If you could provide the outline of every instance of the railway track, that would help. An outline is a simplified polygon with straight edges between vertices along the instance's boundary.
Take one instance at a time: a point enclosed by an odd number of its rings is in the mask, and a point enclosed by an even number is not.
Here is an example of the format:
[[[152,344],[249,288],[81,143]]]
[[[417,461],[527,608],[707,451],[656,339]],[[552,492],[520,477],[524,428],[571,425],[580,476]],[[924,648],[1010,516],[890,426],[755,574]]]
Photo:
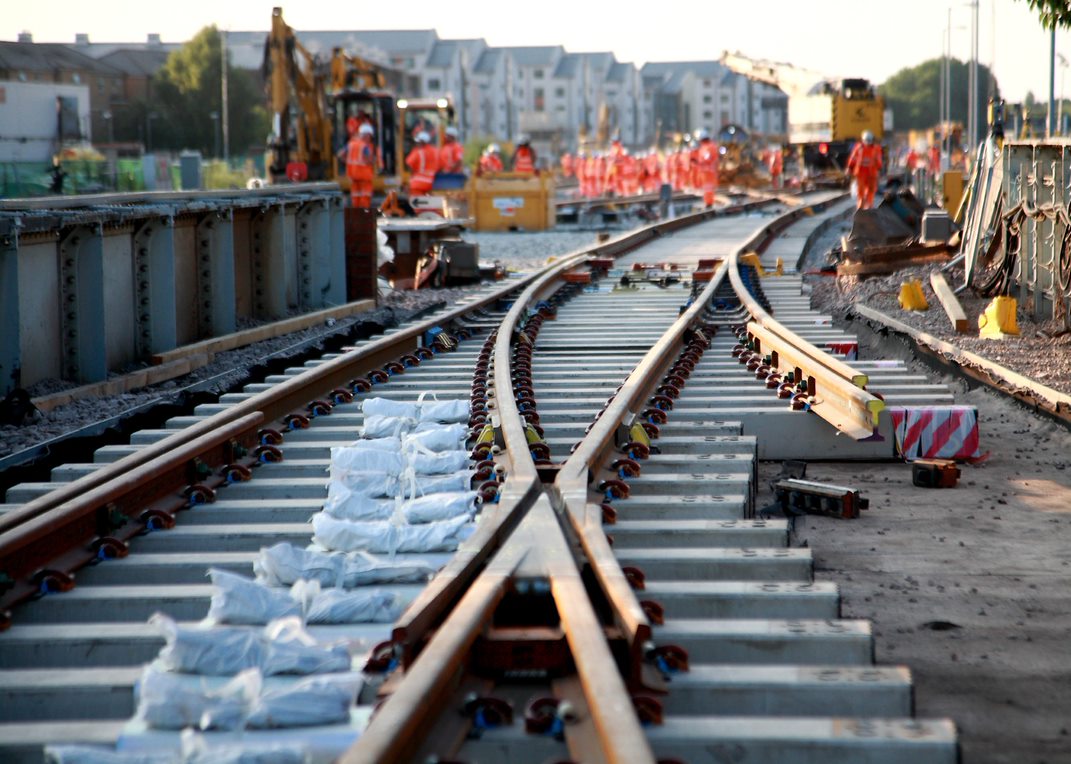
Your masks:
[[[807,237],[841,206],[835,194],[819,194],[790,213],[768,200],[657,224],[561,260],[549,269],[410,326],[248,388],[95,455],[95,464],[60,467],[51,482],[9,490],[0,523],[0,569],[6,573],[10,625],[0,635],[0,758],[38,762],[42,743],[80,741],[154,751],[177,744],[177,732],[147,729],[134,715],[133,685],[164,642],[148,618],[159,610],[184,623],[204,618],[214,589],[204,576],[209,567],[250,575],[261,549],[282,542],[304,547],[313,533],[308,518],[323,506],[330,448],[351,443],[364,422],[358,403],[374,395],[414,403],[427,394],[472,401],[472,427],[494,424],[495,443],[474,446],[477,488],[486,500],[468,538],[456,552],[396,555],[440,570],[427,586],[409,583],[380,586],[404,607],[392,624],[309,626],[317,640],[348,639],[363,686],[348,725],[246,734],[245,741],[307,739],[323,761],[347,749],[342,761],[616,761],[955,762],[958,742],[950,721],[914,719],[910,671],[900,666],[875,666],[869,623],[841,619],[836,586],[813,580],[811,551],[789,546],[789,522],[756,515],[756,458],[872,458],[878,415],[885,404],[951,399],[892,361],[844,361],[854,342],[811,311],[794,275],[763,282],[737,256],[758,251],[763,266],[796,261]],[[433,353],[436,326],[459,339],[456,349]],[[268,677],[268,688],[291,687],[294,677]]]

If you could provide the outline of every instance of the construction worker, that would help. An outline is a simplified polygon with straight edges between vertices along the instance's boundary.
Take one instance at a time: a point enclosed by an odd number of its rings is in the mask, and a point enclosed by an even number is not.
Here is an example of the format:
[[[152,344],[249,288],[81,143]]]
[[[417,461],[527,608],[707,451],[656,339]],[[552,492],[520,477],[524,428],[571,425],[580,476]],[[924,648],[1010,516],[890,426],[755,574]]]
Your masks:
[[[782,188],[783,157],[781,148],[778,144],[771,147],[767,162],[768,169],[771,177],[771,186],[774,190]]]
[[[519,135],[517,141],[517,145],[511,158],[511,167],[514,172],[532,174],[536,172],[536,155],[530,144],[530,138],[526,135]]]
[[[373,141],[374,130],[371,124],[363,123],[351,137],[346,150],[346,172],[351,184],[351,200],[353,208],[371,208],[374,175],[377,168],[377,153]]]
[[[446,173],[464,173],[463,157],[464,149],[458,141],[458,131],[456,127],[448,126],[445,130],[444,142],[439,151],[439,171]]]
[[[503,172],[503,164],[500,155],[500,147],[494,143],[490,143],[481,154],[478,166],[478,174]]]
[[[563,178],[573,177],[575,173],[575,164],[573,156],[568,152],[566,152],[561,155],[560,160],[561,173]]]
[[[430,144],[430,137],[426,131],[420,131],[415,137],[416,145],[405,159],[405,163],[411,172],[409,187],[410,196],[426,195],[431,192],[434,184],[434,177],[439,168],[439,155],[437,149]]]
[[[848,160],[847,167],[847,174],[855,179],[857,186],[857,209],[868,209],[872,206],[877,187],[878,177],[882,168],[882,151],[880,145],[875,143],[874,136],[871,131],[867,130],[862,133],[862,141],[854,146]]]
[[[715,199],[715,192],[718,186],[719,165],[718,146],[711,140],[709,132],[705,129],[701,129],[696,133],[700,143],[694,153],[694,162],[697,188],[702,190],[705,207],[712,207]]]

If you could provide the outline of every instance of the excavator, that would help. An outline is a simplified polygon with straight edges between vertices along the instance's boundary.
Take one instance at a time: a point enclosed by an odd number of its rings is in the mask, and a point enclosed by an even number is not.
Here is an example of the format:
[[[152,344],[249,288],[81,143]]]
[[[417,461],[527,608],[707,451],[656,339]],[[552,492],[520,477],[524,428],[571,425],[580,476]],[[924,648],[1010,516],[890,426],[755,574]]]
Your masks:
[[[350,188],[340,154],[348,141],[347,122],[352,118],[372,124],[381,160],[381,169],[375,178],[374,191],[378,197],[403,188],[408,179],[404,159],[413,142],[412,126],[431,130],[441,145],[446,127],[454,121],[454,111],[448,98],[422,100],[398,99],[388,89],[385,69],[372,62],[336,47],[326,61],[303,46],[290,26],[284,21],[281,7],[272,10],[271,30],[266,41],[263,69],[268,86],[272,126],[269,173],[272,182],[328,180],[338,182],[345,192]]]

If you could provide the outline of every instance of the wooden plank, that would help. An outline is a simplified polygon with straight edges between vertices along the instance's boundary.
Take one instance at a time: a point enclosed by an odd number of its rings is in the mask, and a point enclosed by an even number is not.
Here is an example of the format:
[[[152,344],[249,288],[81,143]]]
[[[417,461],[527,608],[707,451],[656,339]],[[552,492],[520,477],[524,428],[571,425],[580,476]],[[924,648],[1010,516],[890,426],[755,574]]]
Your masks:
[[[893,273],[903,268],[935,262],[948,262],[950,258],[947,252],[933,254],[912,256],[895,262],[884,261],[880,262],[842,262],[837,267],[837,276],[850,275],[854,276],[883,275]]]
[[[208,364],[214,357],[210,354],[199,354],[108,379],[101,382],[84,385],[32,399],[34,406],[44,413],[77,400],[95,397],[115,396],[136,389],[179,377]]]
[[[155,364],[163,364],[186,357],[207,354],[212,355],[283,335],[303,330],[322,323],[328,319],[338,319],[371,310],[375,307],[375,300],[367,299],[353,302],[335,308],[331,308],[291,318],[223,336],[202,341],[153,355],[151,360]]]
[[[948,284],[943,274],[938,271],[930,273],[930,283],[934,292],[945,311],[955,331],[959,333],[965,333],[969,331],[969,324],[965,313],[953,291]]]

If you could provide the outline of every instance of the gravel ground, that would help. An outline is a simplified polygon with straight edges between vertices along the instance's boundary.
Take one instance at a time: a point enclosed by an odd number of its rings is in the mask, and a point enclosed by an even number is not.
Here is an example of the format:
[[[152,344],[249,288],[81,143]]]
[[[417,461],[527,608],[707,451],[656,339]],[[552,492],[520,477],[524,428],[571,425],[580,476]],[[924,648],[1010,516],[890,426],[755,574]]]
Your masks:
[[[212,386],[212,392],[223,393],[247,376],[247,370],[268,356],[303,342],[345,331],[357,323],[370,321],[389,326],[404,320],[421,308],[437,303],[452,303],[477,287],[463,287],[419,292],[394,292],[382,299],[380,307],[371,312],[341,320],[330,326],[319,326],[219,354],[213,362],[187,375],[160,384],[112,397],[83,399],[41,414],[35,422],[21,426],[0,425],[0,458],[120,414],[153,401],[176,403],[182,389],[199,382],[222,375]],[[465,238],[480,244],[482,260],[500,262],[510,270],[528,271],[543,265],[548,257],[567,253],[596,242],[595,232],[562,230],[537,233],[466,233]],[[50,378],[34,385],[28,392],[36,397],[72,388],[74,384]],[[250,320],[241,329],[259,325]]]
[[[815,306],[829,312],[837,319],[843,319],[853,304],[859,302],[889,315],[905,323],[988,359],[1064,393],[1071,393],[1071,335],[1060,321],[1034,322],[1020,305],[1018,313],[1020,335],[999,340],[983,339],[978,336],[978,316],[983,313],[992,298],[976,296],[967,289],[958,296],[968,319],[969,333],[959,334],[954,331],[929,282],[930,273],[940,269],[941,265],[925,265],[904,269],[892,275],[861,279],[854,277],[806,276],[813,288],[812,301]],[[900,308],[898,298],[901,282],[918,278],[930,307],[925,311],[908,311]],[[815,249],[806,267],[813,270],[825,262],[826,252],[851,226],[836,225]],[[953,289],[963,283],[963,268],[955,268],[946,273],[946,279]]]
[[[862,358],[903,357],[911,371],[948,384],[959,403],[977,407],[984,463],[960,466],[962,474],[957,488],[936,490],[913,486],[910,465],[894,462],[809,464],[806,478],[856,487],[870,502],[870,509],[853,521],[811,516],[798,520],[793,540],[814,550],[816,579],[836,582],[842,593],[842,617],[871,620],[879,664],[908,666],[913,673],[916,713],[922,718],[951,718],[958,728],[964,764],[1052,764],[1071,761],[1067,633],[1071,625],[1071,435],[1064,426],[1035,415],[1011,399],[982,386],[970,389],[960,377],[941,375],[914,358],[906,346],[842,321],[846,308],[858,301],[1068,392],[1066,335],[1052,339],[1038,336],[1039,331],[1057,332],[1059,328],[1020,319],[1021,338],[992,341],[954,333],[928,285],[929,267],[919,267],[892,276],[862,281],[811,276],[812,304],[834,314],[836,324],[859,336]],[[896,303],[900,282],[909,275],[920,279],[932,308],[924,313],[903,311]],[[846,228],[834,228],[817,245],[808,267],[815,268]],[[973,326],[988,300],[969,297],[962,300]],[[764,461],[760,467],[760,484],[768,499],[767,485],[781,465]],[[949,284],[959,283],[963,273],[948,273]]]

